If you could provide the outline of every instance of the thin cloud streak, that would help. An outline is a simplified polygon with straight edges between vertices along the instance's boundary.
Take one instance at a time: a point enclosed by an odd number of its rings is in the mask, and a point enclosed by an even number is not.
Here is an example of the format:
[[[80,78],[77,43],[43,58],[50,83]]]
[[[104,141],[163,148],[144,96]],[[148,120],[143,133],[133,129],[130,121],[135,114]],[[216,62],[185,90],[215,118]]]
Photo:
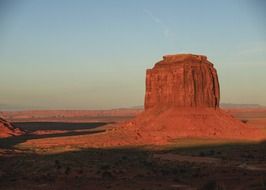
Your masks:
[[[147,9],[143,9],[144,13],[149,17],[150,17],[153,22],[159,25],[161,26],[159,27],[161,27],[163,31],[162,33],[165,38],[168,38],[170,33],[169,29],[164,23],[161,19],[155,16],[154,15],[151,11]]]

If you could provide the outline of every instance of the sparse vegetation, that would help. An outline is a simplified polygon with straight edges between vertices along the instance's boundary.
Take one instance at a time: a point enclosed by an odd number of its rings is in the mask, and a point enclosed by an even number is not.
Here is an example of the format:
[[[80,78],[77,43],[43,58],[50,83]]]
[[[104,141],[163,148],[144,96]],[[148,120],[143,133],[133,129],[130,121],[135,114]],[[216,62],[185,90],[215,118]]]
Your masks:
[[[219,183],[215,180],[211,180],[209,181],[200,188],[200,190],[226,190],[225,186],[223,184]]]

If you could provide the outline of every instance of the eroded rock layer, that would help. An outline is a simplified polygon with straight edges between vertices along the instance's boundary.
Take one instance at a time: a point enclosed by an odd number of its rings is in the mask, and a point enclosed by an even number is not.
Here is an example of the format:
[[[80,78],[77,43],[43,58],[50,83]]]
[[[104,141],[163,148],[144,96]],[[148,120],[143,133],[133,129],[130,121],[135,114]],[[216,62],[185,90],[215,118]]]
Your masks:
[[[219,107],[219,102],[220,96],[218,78],[217,73],[212,63],[208,61],[206,56],[189,54],[178,54],[176,55],[168,55],[163,57],[163,60],[155,64],[155,66],[151,69],[147,69],[146,74],[146,83],[145,106],[145,110],[158,106],[159,107],[163,106],[166,107],[172,106],[185,107]]]
[[[20,129],[16,128],[15,128],[8,122],[2,118],[0,118],[0,138],[3,138],[11,136],[15,136],[19,135],[23,133]]]

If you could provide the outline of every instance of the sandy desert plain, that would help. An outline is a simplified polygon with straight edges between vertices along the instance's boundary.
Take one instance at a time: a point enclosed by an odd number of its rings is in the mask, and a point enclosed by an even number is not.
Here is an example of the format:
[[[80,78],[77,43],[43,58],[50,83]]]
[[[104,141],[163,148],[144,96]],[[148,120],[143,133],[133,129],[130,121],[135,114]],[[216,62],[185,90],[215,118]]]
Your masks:
[[[13,126],[23,130],[20,135],[0,139],[0,189],[25,189],[29,190],[34,189],[42,190],[47,189],[87,189],[94,190],[109,189],[122,190],[126,189],[153,190],[170,190],[174,189],[185,190],[247,190],[251,189],[260,190],[266,189],[266,142],[261,138],[255,138],[257,134],[266,133],[266,108],[216,108],[219,104],[219,90],[215,83],[208,83],[208,75],[215,77],[215,72],[206,73],[207,77],[199,78],[203,75],[193,74],[194,84],[187,83],[183,90],[185,94],[194,86],[195,93],[184,96],[175,97],[174,102],[170,97],[175,93],[168,93],[166,98],[152,95],[159,94],[154,86],[160,86],[160,82],[168,85],[168,81],[159,81],[152,78],[164,75],[167,71],[169,63],[172,71],[172,62],[180,61],[199,60],[200,72],[208,71],[210,65],[204,57],[180,56],[166,58],[147,73],[146,84],[145,111],[136,108],[93,111],[80,110],[6,111],[1,112],[1,116],[11,122]],[[192,108],[179,108],[179,103],[191,105]],[[171,103],[175,103],[178,108],[169,108],[168,99]],[[191,65],[192,73],[197,73],[198,67]],[[205,84],[202,92],[195,87],[201,84]],[[199,103],[214,108],[198,108]],[[186,77],[190,77],[191,72],[185,73]],[[202,98],[201,94],[206,95],[207,99]],[[176,64],[177,71],[181,64]],[[173,80],[174,76],[165,79]],[[167,86],[161,91],[167,91]],[[167,105],[165,110],[161,105]],[[182,67],[188,67],[185,63]],[[171,82],[175,83],[180,80]]]

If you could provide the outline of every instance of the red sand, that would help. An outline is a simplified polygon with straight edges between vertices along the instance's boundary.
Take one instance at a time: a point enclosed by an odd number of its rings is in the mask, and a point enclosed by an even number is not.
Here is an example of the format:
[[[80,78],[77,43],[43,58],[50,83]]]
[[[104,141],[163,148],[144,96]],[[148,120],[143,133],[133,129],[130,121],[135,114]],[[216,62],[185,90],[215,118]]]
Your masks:
[[[234,118],[220,109],[204,108],[197,109],[189,108],[182,108],[184,109],[174,108],[159,109],[152,109],[144,112],[135,119],[118,125],[108,131],[104,134],[93,135],[89,140],[95,145],[104,146],[130,145],[137,144],[167,144],[178,138],[193,137],[221,139],[244,140],[261,140],[266,138],[266,134],[262,130],[249,126]]]

